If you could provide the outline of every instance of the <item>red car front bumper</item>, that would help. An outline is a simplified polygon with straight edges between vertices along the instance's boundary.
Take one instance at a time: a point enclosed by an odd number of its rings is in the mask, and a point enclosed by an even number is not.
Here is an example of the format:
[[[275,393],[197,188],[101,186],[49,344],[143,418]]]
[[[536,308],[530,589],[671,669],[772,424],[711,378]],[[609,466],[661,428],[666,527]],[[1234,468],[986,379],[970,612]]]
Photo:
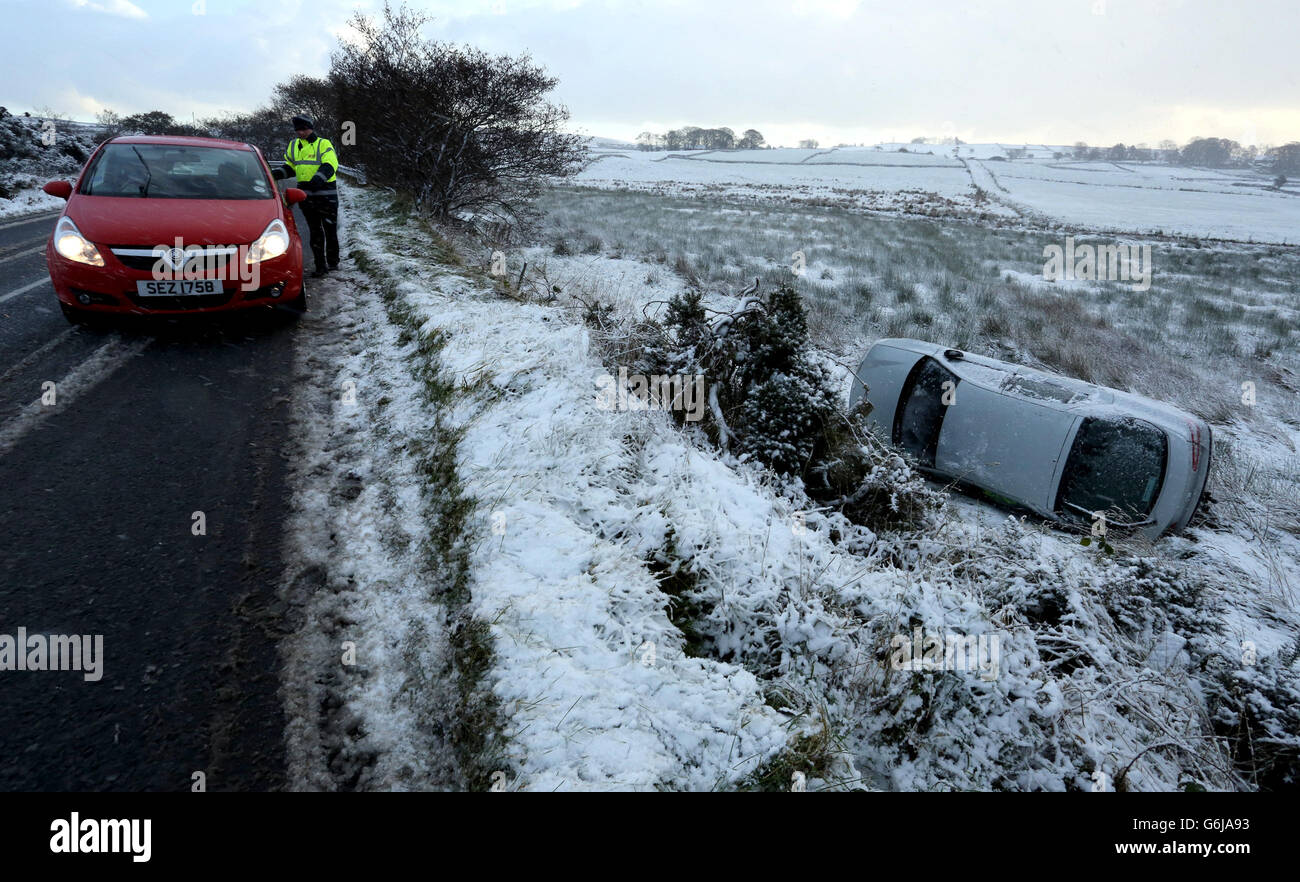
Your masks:
[[[264,261],[239,272],[235,262],[242,259],[242,254],[230,258],[231,266],[224,274],[221,294],[162,297],[140,297],[136,282],[154,280],[153,272],[128,267],[106,246],[95,243],[106,265],[97,267],[69,260],[55,251],[52,237],[47,244],[45,256],[53,286],[60,302],[70,308],[107,315],[172,315],[223,312],[267,306],[297,300],[303,291],[301,240],[292,233],[289,251],[279,257]],[[217,278],[200,275],[195,278]]]

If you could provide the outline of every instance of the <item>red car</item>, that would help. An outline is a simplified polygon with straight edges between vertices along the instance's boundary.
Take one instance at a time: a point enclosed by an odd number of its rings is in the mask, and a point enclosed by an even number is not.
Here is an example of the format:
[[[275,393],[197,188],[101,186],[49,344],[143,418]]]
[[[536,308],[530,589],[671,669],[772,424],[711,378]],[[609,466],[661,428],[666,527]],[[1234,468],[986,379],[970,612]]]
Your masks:
[[[46,247],[46,261],[63,314],[74,323],[100,316],[128,314],[168,315],[219,312],[284,304],[299,312],[305,309],[301,241],[290,206],[306,198],[304,191],[289,188],[282,199],[262,153],[249,144],[206,137],[130,136],[110,139],[96,149],[74,185],[64,180],[47,183],[43,191],[69,201]]]

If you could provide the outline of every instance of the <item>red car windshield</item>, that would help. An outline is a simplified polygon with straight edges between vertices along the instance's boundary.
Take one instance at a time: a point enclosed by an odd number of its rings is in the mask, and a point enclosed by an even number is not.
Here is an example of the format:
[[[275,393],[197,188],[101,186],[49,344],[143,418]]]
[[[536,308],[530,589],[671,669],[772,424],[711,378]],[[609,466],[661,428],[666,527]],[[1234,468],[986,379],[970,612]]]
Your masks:
[[[274,199],[275,191],[254,151],[240,149],[150,144],[113,143],[108,145],[98,154],[79,191],[81,195],[115,197],[224,200]]]

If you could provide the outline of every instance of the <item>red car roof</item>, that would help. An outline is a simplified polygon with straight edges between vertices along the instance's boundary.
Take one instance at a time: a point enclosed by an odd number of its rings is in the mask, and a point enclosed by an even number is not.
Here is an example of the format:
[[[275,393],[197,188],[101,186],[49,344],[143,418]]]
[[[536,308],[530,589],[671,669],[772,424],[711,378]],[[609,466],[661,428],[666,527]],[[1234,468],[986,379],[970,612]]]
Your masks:
[[[143,144],[158,144],[178,146],[231,148],[249,150],[253,149],[247,143],[218,138],[193,136],[141,135],[115,137],[112,143]]]

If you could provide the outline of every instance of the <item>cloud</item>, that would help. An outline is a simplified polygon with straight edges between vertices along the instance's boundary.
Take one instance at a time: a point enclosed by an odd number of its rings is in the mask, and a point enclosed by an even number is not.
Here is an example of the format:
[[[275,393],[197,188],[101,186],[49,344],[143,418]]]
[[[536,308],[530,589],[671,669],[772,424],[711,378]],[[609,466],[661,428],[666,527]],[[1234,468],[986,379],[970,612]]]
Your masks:
[[[104,0],[104,2],[92,2],[92,0],[72,0],[72,4],[75,8],[133,19],[145,19],[149,17],[145,11],[127,0]]]
[[[101,100],[90,95],[79,92],[75,89],[70,88],[60,91],[57,95],[53,106],[61,112],[66,113],[75,118],[85,120],[93,119],[95,115],[105,108],[105,103]]]
[[[846,20],[853,17],[861,5],[861,0],[793,0],[790,11],[797,16],[812,16],[842,20]]]
[[[965,140],[1108,144],[1212,136],[1276,144],[1300,138],[1300,112],[1294,101],[1300,78],[1293,38],[1300,26],[1300,5],[1293,0],[1256,0],[1250,17],[1233,0],[1107,0],[1104,16],[1092,14],[1092,0],[933,0],[927,3],[862,0],[409,0],[433,18],[426,35],[513,56],[526,51],[560,81],[553,98],[570,109],[574,125],[600,135],[629,138],[686,124],[758,128],[778,143],[813,137],[828,143],[938,136],[949,130]],[[15,106],[55,105],[69,88],[95,97],[122,114],[159,109],[184,119],[213,110],[249,110],[268,98],[274,85],[297,73],[322,75],[353,11],[381,14],[382,0],[208,0],[204,19],[192,18],[190,0],[151,6],[149,18],[128,0],[4,0],[13,33],[57,27],[59,42],[11,40],[0,60],[0,75]]]

